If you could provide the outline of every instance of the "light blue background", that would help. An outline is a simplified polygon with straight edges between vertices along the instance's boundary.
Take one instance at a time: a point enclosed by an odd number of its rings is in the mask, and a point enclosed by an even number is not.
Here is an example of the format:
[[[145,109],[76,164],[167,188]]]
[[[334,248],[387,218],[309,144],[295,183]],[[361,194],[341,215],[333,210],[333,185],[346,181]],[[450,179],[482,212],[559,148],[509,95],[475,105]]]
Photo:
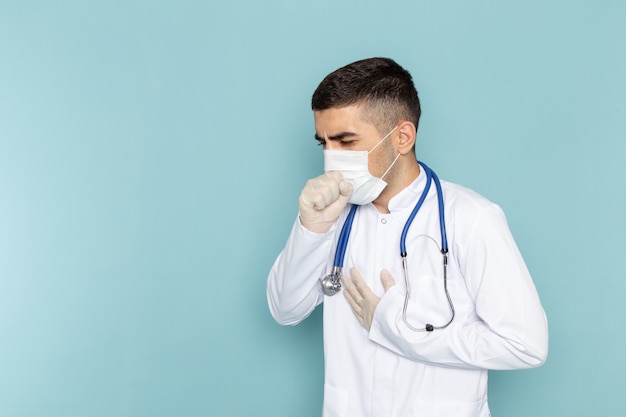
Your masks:
[[[265,302],[265,276],[286,239],[297,209],[296,198],[306,179],[321,172],[321,154],[314,142],[309,97],[324,75],[342,65],[369,56],[391,56],[413,73],[424,111],[418,138],[418,154],[444,178],[467,185],[502,205],[533,276],[550,320],[551,350],[547,365],[536,370],[491,373],[490,398],[493,416],[626,416],[623,389],[626,360],[624,244],[626,203],[626,1],[524,1],[306,0],[228,1],[0,1],[0,417],[320,416],[323,374],[320,310],[299,327],[285,328],[273,323]]]

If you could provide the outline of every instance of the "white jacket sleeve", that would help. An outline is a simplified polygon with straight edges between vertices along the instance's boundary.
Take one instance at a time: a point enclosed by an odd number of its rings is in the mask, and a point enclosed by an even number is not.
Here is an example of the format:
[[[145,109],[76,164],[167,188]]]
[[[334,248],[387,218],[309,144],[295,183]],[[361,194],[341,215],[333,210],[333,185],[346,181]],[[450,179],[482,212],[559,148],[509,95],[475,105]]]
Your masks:
[[[376,310],[369,336],[371,340],[399,354],[414,360],[442,366],[465,368],[498,369],[519,369],[540,366],[546,361],[548,350],[548,331],[546,317],[533,282],[510,232],[504,215],[499,207],[495,205],[485,213],[453,244],[453,250],[469,294],[475,305],[476,318],[469,320],[454,320],[447,328],[428,332],[416,332],[409,329],[402,320],[402,307],[405,294],[395,286],[384,295]]]
[[[296,325],[309,316],[316,306],[323,302],[323,294],[321,290],[319,278],[325,273],[326,266],[332,249],[336,225],[328,233],[318,234],[309,231],[302,226],[298,219],[294,224],[286,246],[275,261],[268,277],[266,290],[269,309],[274,319],[281,325]]]

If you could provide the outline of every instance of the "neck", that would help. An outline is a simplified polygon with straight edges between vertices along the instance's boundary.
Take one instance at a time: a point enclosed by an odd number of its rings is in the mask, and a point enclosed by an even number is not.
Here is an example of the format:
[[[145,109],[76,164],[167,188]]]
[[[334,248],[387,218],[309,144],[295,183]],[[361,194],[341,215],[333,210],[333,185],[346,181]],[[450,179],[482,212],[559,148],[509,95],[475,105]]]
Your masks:
[[[379,197],[375,200],[372,203],[379,212],[385,214],[389,213],[389,204],[390,200],[407,187],[420,175],[420,167],[414,156],[409,164],[399,164],[398,169],[390,172],[386,180],[388,184]],[[400,158],[399,163],[405,158]]]

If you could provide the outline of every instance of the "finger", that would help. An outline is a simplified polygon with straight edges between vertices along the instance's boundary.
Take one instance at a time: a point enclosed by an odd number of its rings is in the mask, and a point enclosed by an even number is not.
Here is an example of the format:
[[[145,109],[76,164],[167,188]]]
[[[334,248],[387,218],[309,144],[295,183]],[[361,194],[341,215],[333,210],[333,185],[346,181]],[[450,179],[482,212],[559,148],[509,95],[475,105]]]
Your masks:
[[[317,210],[323,210],[339,198],[339,185],[337,180],[325,174],[309,180],[302,192],[300,198],[302,203]]]
[[[320,177],[320,185],[322,189],[321,192],[324,198],[325,206],[329,206],[340,198],[340,192],[339,181],[331,176],[326,174]]]
[[[352,194],[354,190],[354,186],[351,182],[342,180],[339,184],[339,189],[340,195],[346,197],[350,197]]]
[[[344,294],[349,302],[353,310],[356,314],[360,314],[362,309],[361,304],[364,300],[363,298],[355,286],[352,280],[349,277],[345,276],[343,278],[345,290],[344,289]]]
[[[351,307],[353,312],[356,314],[354,315],[360,315],[362,310],[361,306],[355,301],[352,295],[349,291],[344,291],[344,295],[346,299]]]
[[[332,180],[323,176],[320,176],[311,183],[312,199],[314,206],[317,210],[322,210],[331,204],[339,198],[339,185]]]
[[[395,281],[393,277],[389,271],[385,269],[384,268],[381,272],[381,282],[383,286],[385,292],[386,292],[392,287],[395,285]]]
[[[315,178],[308,181],[305,187],[302,191],[299,199],[299,203],[302,208],[312,208],[316,210],[324,209],[324,199],[320,192],[320,186],[317,184],[319,179]]]
[[[344,180],[341,173],[337,171],[328,171],[325,175],[336,183],[339,196],[344,198],[347,200],[352,194],[354,189],[353,182]]]
[[[348,277],[347,281],[345,276],[344,278],[344,284],[345,290],[343,291],[344,295],[350,306],[355,316],[359,322],[363,325],[363,320],[361,316],[362,314],[362,308],[356,300],[354,294],[355,288],[350,279]]]
[[[326,206],[325,200],[323,195],[320,193],[315,193],[310,196],[310,206],[312,207],[316,210],[323,210]]]
[[[346,289],[347,289],[353,286],[352,280],[351,280],[350,276],[344,274],[342,277],[343,282]]]
[[[343,178],[341,173],[337,171],[329,171],[324,174],[324,175],[338,184],[343,181]]]
[[[362,298],[359,292],[355,286],[352,280],[348,276],[344,276],[343,279],[345,289],[345,293],[346,292],[350,295],[351,299],[358,303],[358,301],[362,299]]]
[[[360,273],[357,269],[353,267],[350,272],[353,277],[354,286],[357,290],[362,298],[364,298],[373,293],[369,287],[365,282]]]

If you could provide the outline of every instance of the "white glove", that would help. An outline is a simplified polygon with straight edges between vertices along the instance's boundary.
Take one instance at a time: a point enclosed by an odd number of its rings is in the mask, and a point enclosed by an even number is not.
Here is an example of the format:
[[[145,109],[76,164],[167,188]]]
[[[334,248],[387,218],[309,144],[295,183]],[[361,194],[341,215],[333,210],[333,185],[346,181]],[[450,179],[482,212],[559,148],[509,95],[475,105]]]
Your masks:
[[[356,268],[351,268],[350,272],[351,277],[344,275],[343,280],[345,289],[344,294],[350,305],[355,316],[359,322],[365,329],[370,330],[375,311],[380,301],[379,297],[375,295],[368,285],[367,285],[359,272]],[[389,271],[382,269],[380,277],[385,293],[395,284],[395,280]]]
[[[347,204],[349,198],[353,191],[352,184],[343,180],[340,172],[328,172],[324,174],[309,180],[302,191],[298,201],[300,221],[305,228],[316,233],[323,233],[327,232],[338,218],[344,208]]]

